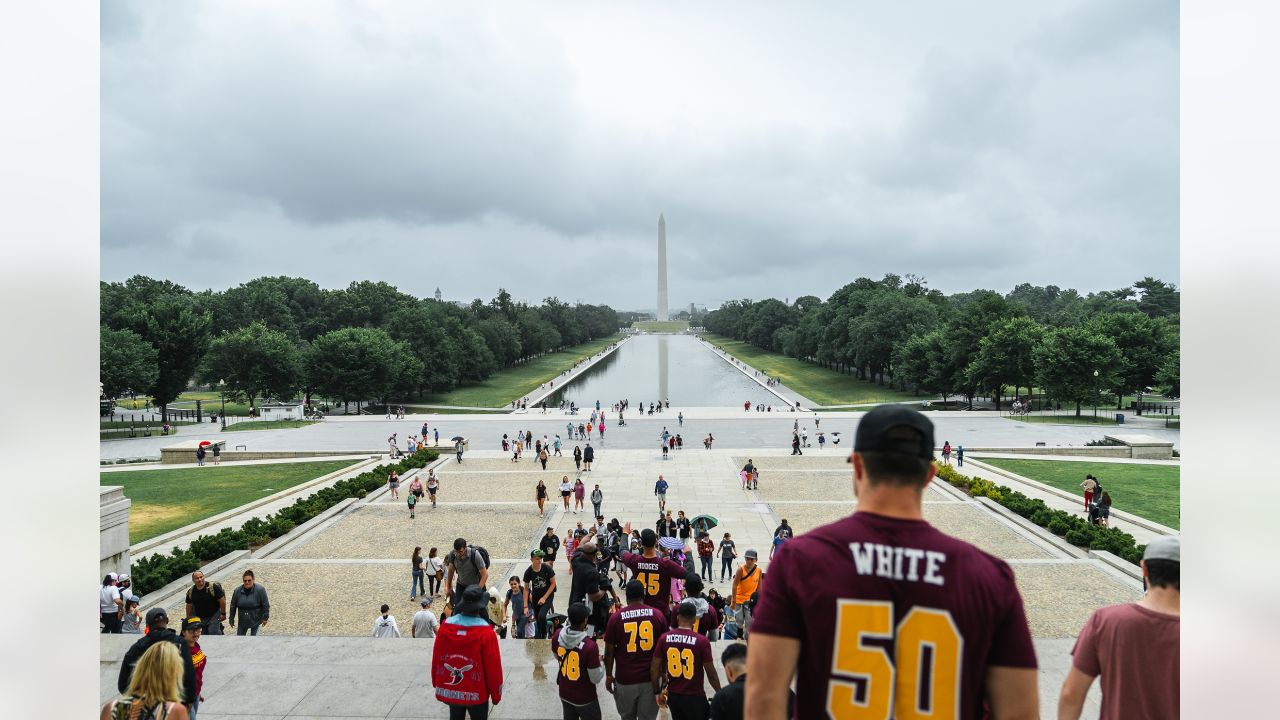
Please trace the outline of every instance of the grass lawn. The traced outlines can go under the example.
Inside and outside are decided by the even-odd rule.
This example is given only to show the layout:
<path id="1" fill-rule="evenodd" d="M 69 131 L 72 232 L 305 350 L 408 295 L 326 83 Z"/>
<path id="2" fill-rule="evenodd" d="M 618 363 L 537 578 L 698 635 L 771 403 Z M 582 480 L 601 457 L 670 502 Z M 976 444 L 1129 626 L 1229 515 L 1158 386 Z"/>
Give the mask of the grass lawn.
<path id="1" fill-rule="evenodd" d="M 1175 529 L 1180 527 L 1180 467 L 1175 465 L 1153 465 L 1130 463 L 1100 463 L 992 458 L 981 461 L 1063 490 L 1080 494 L 1083 510 L 1083 492 L 1079 485 L 1087 474 L 1093 474 L 1112 497 L 1113 508 L 1134 514 Z"/>
<path id="2" fill-rule="evenodd" d="M 100 419 L 100 430 L 117 429 L 126 429 L 130 427 L 140 428 L 158 428 L 162 427 L 164 423 L 159 420 L 144 420 L 140 419 L 132 420 L 117 420 Z M 184 425 L 190 425 L 197 424 L 193 421 L 170 421 L 170 425 L 174 427 Z"/>
<path id="3" fill-rule="evenodd" d="M 680 332 L 688 329 L 688 321 L 638 321 L 632 323 L 632 328 L 644 331 L 661 333 Z"/>
<path id="4" fill-rule="evenodd" d="M 556 377 L 579 361 L 590 357 L 605 347 L 621 339 L 621 334 L 608 337 L 539 357 L 524 364 L 497 372 L 484 382 L 463 386 L 449 392 L 425 396 L 417 399 L 421 403 L 459 406 L 500 408 L 538 389 L 540 385 Z"/>
<path id="5" fill-rule="evenodd" d="M 129 521 L 130 542 L 134 543 L 165 533 L 354 464 L 351 460 L 286 463 L 260 465 L 126 471 L 100 474 L 100 485 L 123 485 L 125 494 L 132 502 Z"/>
<path id="6" fill-rule="evenodd" d="M 829 405 L 913 401 L 922 401 L 921 396 L 899 391 L 793 358 L 759 349 L 746 343 L 708 333 L 703 336 L 710 342 L 721 347 L 731 355 L 781 381 L 785 385 L 820 405 Z"/>
<path id="7" fill-rule="evenodd" d="M 315 423 L 315 421 L 289 420 L 275 420 L 265 421 L 257 420 L 255 421 L 247 420 L 228 424 L 225 431 L 229 432 L 236 431 L 249 431 L 304 427 Z"/>

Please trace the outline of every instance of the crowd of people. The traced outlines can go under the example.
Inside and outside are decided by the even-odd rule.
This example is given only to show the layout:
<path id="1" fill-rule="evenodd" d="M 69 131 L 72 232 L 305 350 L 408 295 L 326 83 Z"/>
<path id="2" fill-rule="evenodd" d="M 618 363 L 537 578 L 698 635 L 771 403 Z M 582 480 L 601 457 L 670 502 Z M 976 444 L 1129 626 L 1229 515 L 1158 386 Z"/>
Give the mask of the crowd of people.
<path id="1" fill-rule="evenodd" d="M 655 718 L 663 706 L 676 719 L 842 716 L 854 708 L 885 716 L 906 716 L 901 699 L 907 686 L 917 712 L 943 710 L 948 717 L 1039 718 L 1038 663 L 1020 593 L 1008 564 L 924 522 L 922 490 L 936 475 L 932 422 L 909 407 L 883 406 L 868 413 L 858 426 L 850 459 L 859 512 L 801 535 L 784 518 L 774 532 L 767 575 L 755 548 L 740 548 L 710 517 L 667 508 L 668 481 L 659 474 L 653 489 L 659 517 L 652 528 L 605 517 L 605 491 L 565 474 L 558 486 L 566 513 L 581 514 L 590 498 L 592 513 L 560 537 L 551 525 L 529 555 L 529 564 L 498 589 L 487 550 L 461 537 L 443 558 L 436 548 L 412 550 L 410 600 L 423 599 L 407 628 L 410 638 L 435 638 L 430 674 L 437 699 L 449 705 L 450 718 L 484 718 L 504 697 L 499 638 L 548 639 L 557 662 L 557 685 L 564 718 L 600 718 L 602 702 L 611 700 L 623 718 Z M 1141 601 L 1097 609 L 1080 632 L 1058 702 L 1059 718 L 1079 718 L 1090 686 L 1101 676 L 1103 717 L 1178 717 L 1180 539 L 1163 536 L 1147 544 L 1141 565 L 1146 594 Z M 221 634 L 223 621 L 252 636 L 271 619 L 266 591 L 248 570 L 229 600 L 220 586 L 194 573 L 179 631 L 171 631 L 165 610 L 152 607 L 142 621 L 127 576 L 107 575 L 99 598 L 104 633 L 143 625 L 147 631 L 126 653 L 119 680 L 120 697 L 103 707 L 102 718 L 135 717 L 137 708 L 179 719 L 197 715 L 205 656 L 198 643 L 202 634 Z M 1092 474 L 1082 483 L 1086 511 L 1104 521 L 1110 498 Z M 372 637 L 393 638 L 405 635 L 385 603 L 373 620 Z M 760 470 L 750 458 L 739 473 L 744 492 L 757 487 Z M 535 491 L 539 514 L 546 516 L 547 485 L 539 478 Z M 710 588 L 718 556 L 720 583 L 731 582 L 724 596 Z M 525 432 L 515 442 L 531 442 L 540 456 L 549 445 Z M 709 643 L 736 639 L 722 651 L 718 668 Z M 883 651 L 863 644 L 866 638 L 893 638 Z M 798 426 L 793 428 L 793 450 L 807 445 Z M 943 443 L 942 464 L 950 464 L 950 442 Z M 409 497 L 423 492 L 414 479 Z"/>

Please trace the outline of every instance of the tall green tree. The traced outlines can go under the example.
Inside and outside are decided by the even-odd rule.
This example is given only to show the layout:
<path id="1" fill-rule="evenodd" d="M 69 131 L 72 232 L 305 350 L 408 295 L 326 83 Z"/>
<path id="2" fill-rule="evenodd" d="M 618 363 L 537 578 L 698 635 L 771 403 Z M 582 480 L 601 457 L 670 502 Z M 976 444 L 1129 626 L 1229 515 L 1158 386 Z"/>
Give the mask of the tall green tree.
<path id="1" fill-rule="evenodd" d="M 407 344 L 393 340 L 384 330 L 373 328 L 342 328 L 319 336 L 311 345 L 306 356 L 306 371 L 314 391 L 323 396 L 346 402 L 374 399 L 386 403 L 393 397 L 411 392 L 422 369 L 421 363 Z"/>
<path id="2" fill-rule="evenodd" d="M 1155 379 L 1158 387 L 1162 393 L 1170 397 L 1180 397 L 1180 350 L 1175 348 L 1165 359 L 1156 375 Z"/>
<path id="3" fill-rule="evenodd" d="M 966 368 L 967 380 L 981 389 L 992 391 L 996 399 L 996 409 L 1000 410 L 1000 398 L 1005 387 L 1012 385 L 1016 389 L 1021 386 L 1031 387 L 1035 373 L 1034 350 L 1043 337 L 1044 330 L 1036 321 L 1027 317 L 1014 317 L 1000 321 L 980 340 L 978 352 Z"/>
<path id="4" fill-rule="evenodd" d="M 115 330 L 103 325 L 100 329 L 100 380 L 104 397 L 117 398 L 142 392 L 153 386 L 159 374 L 157 350 L 138 334 L 129 329 Z"/>
<path id="5" fill-rule="evenodd" d="M 1136 393 L 1155 383 L 1157 374 L 1168 355 L 1176 349 L 1177 335 L 1163 318 L 1155 319 L 1141 312 L 1103 313 L 1095 316 L 1089 320 L 1088 327 L 1095 332 L 1111 339 L 1120 351 L 1123 362 L 1119 381 L 1116 388 L 1117 409 L 1121 408 L 1123 395 Z"/>
<path id="6" fill-rule="evenodd" d="M 947 325 L 944 333 L 947 356 L 946 364 L 951 374 L 950 386 L 963 393 L 971 404 L 980 386 L 968 373 L 969 366 L 978 356 L 982 340 L 994 326 L 1007 319 L 1024 315 L 1022 308 L 1010 303 L 997 293 L 989 290 L 976 290 L 957 300 L 958 310 Z"/>
<path id="7" fill-rule="evenodd" d="M 245 399 L 252 410 L 257 407 L 257 400 L 269 398 L 288 399 L 305 384 L 301 353 L 296 342 L 282 331 L 270 329 L 261 321 L 254 321 L 247 326 L 225 332 L 211 341 L 201 369 L 201 376 L 206 383 L 213 385 L 225 380 L 227 389 L 236 397 Z"/>
<path id="8" fill-rule="evenodd" d="M 1081 413 L 1081 405 L 1097 401 L 1102 393 L 1108 392 L 1120 383 L 1123 370 L 1123 357 L 1111 339 L 1085 327 L 1065 327 L 1049 330 L 1034 351 L 1037 384 L 1055 401 L 1074 403 L 1077 418 Z"/>

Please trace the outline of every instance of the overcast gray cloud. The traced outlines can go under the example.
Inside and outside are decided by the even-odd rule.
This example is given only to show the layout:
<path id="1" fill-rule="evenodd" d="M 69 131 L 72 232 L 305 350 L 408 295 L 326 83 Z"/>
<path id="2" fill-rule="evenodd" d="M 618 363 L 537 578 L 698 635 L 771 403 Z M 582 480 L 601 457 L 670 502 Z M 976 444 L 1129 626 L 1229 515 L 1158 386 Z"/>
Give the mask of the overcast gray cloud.
<path id="1" fill-rule="evenodd" d="M 1162 0 L 1086 0 L 1046 3 L 617 4 L 262 2 L 221 0 L 201 3 L 111 2 L 102 5 L 102 273 L 110 281 L 142 273 L 200 288 L 227 288 L 261 275 L 296 274 L 336 288 L 358 279 L 381 279 L 421 296 L 439 286 L 450 299 L 491 298 L 499 285 L 530 301 L 551 295 L 634 310 L 654 305 L 656 216 L 667 215 L 672 306 L 744 297 L 825 295 L 857 276 L 916 273 L 947 293 L 985 287 L 1006 291 L 1021 281 L 1091 290 L 1122 287 L 1147 274 L 1178 282 L 1178 7 Z"/>

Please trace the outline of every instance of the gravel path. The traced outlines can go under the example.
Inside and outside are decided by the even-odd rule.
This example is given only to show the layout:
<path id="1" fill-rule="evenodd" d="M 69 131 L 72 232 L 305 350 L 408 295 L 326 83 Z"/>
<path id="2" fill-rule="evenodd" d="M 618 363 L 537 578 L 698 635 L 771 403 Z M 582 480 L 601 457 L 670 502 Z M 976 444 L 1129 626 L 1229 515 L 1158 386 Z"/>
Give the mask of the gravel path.
<path id="1" fill-rule="evenodd" d="M 410 520 L 406 506 L 398 502 L 393 505 L 378 504 L 362 507 L 312 536 L 309 540 L 285 553 L 286 558 L 403 559 L 407 563 L 415 544 L 427 549 L 435 545 L 442 555 L 452 548 L 455 537 L 464 537 L 484 546 L 493 558 L 519 558 L 527 555 L 529 541 L 541 522 L 535 513 L 516 512 L 516 506 L 456 506 L 442 505 L 433 510 L 428 507 L 417 511 L 417 519 Z"/>

